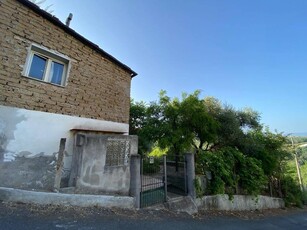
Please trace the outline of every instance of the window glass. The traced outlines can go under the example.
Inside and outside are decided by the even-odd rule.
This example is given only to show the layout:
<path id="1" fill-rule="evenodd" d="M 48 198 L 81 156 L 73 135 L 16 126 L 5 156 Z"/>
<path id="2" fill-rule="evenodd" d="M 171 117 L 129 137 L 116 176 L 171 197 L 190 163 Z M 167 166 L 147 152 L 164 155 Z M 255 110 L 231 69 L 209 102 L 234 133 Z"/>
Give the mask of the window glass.
<path id="1" fill-rule="evenodd" d="M 34 78 L 42 80 L 44 75 L 45 69 L 46 64 L 47 60 L 35 54 L 34 53 L 33 57 L 29 73 L 29 76 Z"/>
<path id="2" fill-rule="evenodd" d="M 51 70 L 50 75 L 51 73 L 51 83 L 52 83 L 56 84 L 61 85 L 62 78 L 64 69 L 64 65 L 59 63 L 55 62 L 52 61 L 51 66 Z"/>
<path id="3" fill-rule="evenodd" d="M 56 85 L 62 86 L 66 86 L 66 80 L 68 76 L 69 65 L 70 61 L 67 57 L 58 53 L 49 51 L 47 48 L 41 47 L 34 45 L 32 45 L 29 51 L 25 66 L 24 67 L 23 76 L 32 78 Z"/>

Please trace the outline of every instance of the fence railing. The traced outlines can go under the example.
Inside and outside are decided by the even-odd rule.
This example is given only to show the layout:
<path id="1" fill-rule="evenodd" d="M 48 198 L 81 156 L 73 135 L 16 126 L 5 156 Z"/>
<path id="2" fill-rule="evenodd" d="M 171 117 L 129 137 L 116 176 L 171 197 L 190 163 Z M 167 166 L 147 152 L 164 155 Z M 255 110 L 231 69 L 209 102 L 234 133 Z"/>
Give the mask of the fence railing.
<path id="1" fill-rule="evenodd" d="M 166 157 L 156 158 L 158 157 L 144 157 L 141 162 L 141 190 L 140 203 L 141 207 L 147 207 L 155 204 L 162 203 L 166 201 L 167 194 L 166 167 Z"/>

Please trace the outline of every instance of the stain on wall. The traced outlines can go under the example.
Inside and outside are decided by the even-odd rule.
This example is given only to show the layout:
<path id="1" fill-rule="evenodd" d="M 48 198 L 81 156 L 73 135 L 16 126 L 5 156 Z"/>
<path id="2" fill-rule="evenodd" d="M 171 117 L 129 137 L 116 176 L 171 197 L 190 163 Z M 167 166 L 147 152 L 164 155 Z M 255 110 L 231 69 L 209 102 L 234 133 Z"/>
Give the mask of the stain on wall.
<path id="1" fill-rule="evenodd" d="M 1 109 L 1 106 L 0 109 L 0 162 L 5 161 L 13 161 L 15 158 L 15 153 L 6 148 L 8 147 L 9 142 L 15 139 L 15 137 L 14 133 L 17 128 L 17 125 L 21 122 L 27 119 L 21 114 L 17 114 L 16 110 L 5 109 Z"/>
<path id="2" fill-rule="evenodd" d="M 55 171 L 56 158 L 54 154 L 54 156 L 41 156 L 33 158 L 19 157 L 21 156 L 16 157 L 14 161 L 9 162 L 5 162 L 1 161 L 0 164 L 1 173 L 0 174 L 0 187 L 9 187 L 23 189 L 28 189 L 42 191 L 51 191 L 53 190 Z"/>
<path id="3" fill-rule="evenodd" d="M 64 155 L 64 165 L 62 171 L 61 187 L 67 187 L 70 176 L 72 161 L 75 131 L 71 131 L 82 126 L 85 129 L 107 130 L 106 131 L 114 130 L 125 133 L 128 132 L 128 125 L 124 124 L 97 120 L 50 113 L 28 110 L 10 107 L 0 105 L 0 177 L 0 186 L 13 187 L 21 187 L 26 188 L 25 184 L 29 183 L 27 188 L 32 189 L 33 181 L 30 177 L 31 174 L 35 180 L 39 181 L 34 172 L 30 172 L 27 177 L 24 176 L 18 172 L 27 170 L 28 161 L 37 162 L 47 173 L 51 170 L 49 165 L 49 159 L 57 160 L 57 156 L 56 152 L 58 151 L 60 139 L 65 137 L 67 140 Z M 15 175 L 9 177 L 13 183 L 4 182 L 5 175 Z M 38 173 L 43 175 L 43 171 Z M 24 180 L 29 180 L 26 182 L 21 182 Z M 40 186 L 34 186 L 35 189 Z M 45 177 L 50 174 L 46 173 Z M 42 187 L 49 187 L 45 185 Z M 14 162 L 18 160 L 18 163 Z M 45 161 L 41 159 L 46 159 Z"/>
<path id="4" fill-rule="evenodd" d="M 61 188 L 66 187 L 68 187 L 69 179 L 71 171 L 72 156 L 73 155 L 64 150 L 64 164 L 62 169 L 61 180 L 60 186 Z"/>
<path id="5" fill-rule="evenodd" d="M 1 163 L 4 159 L 4 156 L 5 148 L 7 141 L 7 139 L 4 133 L 0 133 L 0 161 Z"/>
<path id="6" fill-rule="evenodd" d="M 76 186 L 76 191 L 82 193 L 109 194 L 115 194 L 128 195 L 130 187 L 130 167 L 129 156 L 133 154 L 137 154 L 137 136 L 117 135 L 98 135 L 80 133 L 76 135 L 76 146 L 73 158 L 73 164 L 71 177 L 72 185 Z"/>

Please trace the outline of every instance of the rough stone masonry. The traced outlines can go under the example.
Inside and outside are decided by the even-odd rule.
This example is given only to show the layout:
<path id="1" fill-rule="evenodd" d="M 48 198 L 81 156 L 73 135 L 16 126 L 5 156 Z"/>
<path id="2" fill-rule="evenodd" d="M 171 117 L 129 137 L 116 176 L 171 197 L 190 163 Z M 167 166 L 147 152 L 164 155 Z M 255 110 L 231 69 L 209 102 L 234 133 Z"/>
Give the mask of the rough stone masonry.
<path id="1" fill-rule="evenodd" d="M 1 43 L 0 50 L 0 104 L 2 105 L 54 113 L 78 116 L 82 117 L 105 120 L 124 123 L 128 123 L 129 118 L 131 73 L 105 57 L 100 53 L 79 40 L 32 10 L 15 0 L 0 0 L 0 39 Z M 21 75 L 26 60 L 28 49 L 31 43 L 41 45 L 49 49 L 67 56 L 71 59 L 71 67 L 69 73 L 67 86 L 63 87 L 54 85 L 24 77 Z"/>

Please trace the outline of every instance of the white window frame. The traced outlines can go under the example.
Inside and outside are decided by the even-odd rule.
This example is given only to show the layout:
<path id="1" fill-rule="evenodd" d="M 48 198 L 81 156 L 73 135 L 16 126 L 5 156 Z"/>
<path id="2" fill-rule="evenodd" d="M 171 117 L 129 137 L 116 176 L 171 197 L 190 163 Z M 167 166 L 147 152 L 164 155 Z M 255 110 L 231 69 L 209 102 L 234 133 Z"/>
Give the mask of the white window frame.
<path id="1" fill-rule="evenodd" d="M 22 75 L 31 79 L 44 82 L 49 83 L 53 85 L 65 87 L 67 84 L 69 74 L 71 59 L 65 55 L 59 53 L 42 46 L 35 44 L 31 44 L 29 48 L 28 49 L 28 53 L 26 61 Z M 36 55 L 45 59 L 46 59 L 46 64 L 44 74 L 42 80 L 30 76 L 29 74 L 31 67 L 34 55 Z M 61 80 L 61 84 L 52 83 L 51 80 L 51 68 L 52 62 L 60 63 L 64 66 L 62 75 Z"/>

